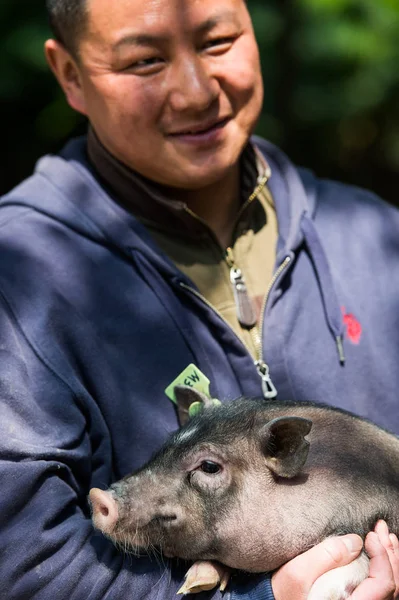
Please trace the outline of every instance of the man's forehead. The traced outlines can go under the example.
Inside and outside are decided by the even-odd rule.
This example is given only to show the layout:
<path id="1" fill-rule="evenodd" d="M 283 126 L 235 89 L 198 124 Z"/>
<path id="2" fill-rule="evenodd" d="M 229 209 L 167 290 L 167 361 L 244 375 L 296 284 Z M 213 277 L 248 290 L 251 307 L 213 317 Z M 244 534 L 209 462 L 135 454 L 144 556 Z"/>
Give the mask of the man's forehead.
<path id="1" fill-rule="evenodd" d="M 117 50 L 127 45 L 129 46 L 133 45 L 144 46 L 153 44 L 153 43 L 168 39 L 173 33 L 168 29 L 162 34 L 162 29 L 158 31 L 159 28 L 155 25 L 154 29 L 154 33 L 146 33 L 141 30 L 125 32 L 118 36 L 114 43 L 112 45 L 113 50 Z M 193 33 L 200 35 L 203 35 L 215 28 L 219 23 L 228 22 L 237 22 L 237 17 L 235 12 L 223 12 L 197 23 L 193 23 Z"/>
<path id="2" fill-rule="evenodd" d="M 170 31 L 170 22 L 174 30 L 181 29 L 201 29 L 206 30 L 216 26 L 221 22 L 238 20 L 240 10 L 245 4 L 245 0 L 119 0 L 113 4 L 107 0 L 87 0 L 89 30 L 93 33 L 97 31 L 107 31 L 110 37 L 117 37 L 112 41 L 116 43 L 130 30 L 141 32 L 151 33 L 163 28 Z"/>

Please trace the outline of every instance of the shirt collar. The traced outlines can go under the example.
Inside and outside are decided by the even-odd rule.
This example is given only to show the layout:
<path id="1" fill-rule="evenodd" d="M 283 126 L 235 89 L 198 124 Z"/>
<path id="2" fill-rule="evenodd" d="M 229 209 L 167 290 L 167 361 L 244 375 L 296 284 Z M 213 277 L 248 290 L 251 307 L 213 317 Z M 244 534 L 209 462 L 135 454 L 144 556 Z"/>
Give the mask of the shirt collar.
<path id="1" fill-rule="evenodd" d="M 204 222 L 187 210 L 187 205 L 183 202 L 169 198 L 164 194 L 162 186 L 142 176 L 129 168 L 113 156 L 103 145 L 92 128 L 90 126 L 88 136 L 87 147 L 89 159 L 103 184 L 114 199 L 143 222 L 174 234 L 192 237 L 202 237 L 207 234 L 207 227 Z M 243 151 L 241 158 L 241 192 L 242 206 L 246 203 L 256 188 L 265 176 L 270 176 L 270 169 L 261 153 L 254 144 L 250 142 Z M 253 202 L 248 204 L 245 211 L 246 215 L 251 209 Z"/>

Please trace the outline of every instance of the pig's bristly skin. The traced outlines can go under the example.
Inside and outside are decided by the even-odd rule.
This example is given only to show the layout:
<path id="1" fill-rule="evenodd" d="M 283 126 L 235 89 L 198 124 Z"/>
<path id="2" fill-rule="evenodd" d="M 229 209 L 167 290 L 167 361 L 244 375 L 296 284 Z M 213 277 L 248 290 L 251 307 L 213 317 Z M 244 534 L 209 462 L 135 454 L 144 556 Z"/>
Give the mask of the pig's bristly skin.
<path id="1" fill-rule="evenodd" d="M 161 549 L 165 556 L 194 560 L 214 559 L 234 568 L 257 572 L 271 571 L 331 534 L 353 532 L 365 536 L 379 518 L 386 519 L 392 532 L 399 533 L 399 518 L 397 506 L 399 487 L 399 439 L 369 423 L 344 412 L 314 405 L 293 405 L 253 400 L 239 400 L 229 404 L 205 410 L 171 438 L 146 466 L 112 486 L 109 491 L 117 505 L 118 519 L 115 525 L 102 528 L 111 539 L 125 547 L 149 549 L 153 547 Z M 294 416 L 312 421 L 311 432 L 303 439 L 294 441 L 283 432 L 282 441 L 276 442 L 269 432 L 265 435 L 265 424 L 282 416 Z M 287 472 L 282 476 L 276 473 L 273 466 L 281 461 L 290 463 Z M 304 466 L 291 461 L 300 450 Z M 310 443 L 307 459 L 307 439 Z"/>

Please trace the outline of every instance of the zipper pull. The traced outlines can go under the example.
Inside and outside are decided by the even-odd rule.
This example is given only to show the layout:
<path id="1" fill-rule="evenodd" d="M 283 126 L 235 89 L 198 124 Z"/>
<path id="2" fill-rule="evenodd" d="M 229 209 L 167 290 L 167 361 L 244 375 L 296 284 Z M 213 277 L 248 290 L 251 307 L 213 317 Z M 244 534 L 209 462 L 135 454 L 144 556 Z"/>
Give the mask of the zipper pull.
<path id="1" fill-rule="evenodd" d="M 230 269 L 230 281 L 231 281 L 236 308 L 237 319 L 242 326 L 250 329 L 256 325 L 257 321 L 257 316 L 253 302 L 248 293 L 244 277 L 240 269 L 236 267 L 234 260 L 232 249 L 228 248 L 226 251 L 226 261 Z"/>
<path id="2" fill-rule="evenodd" d="M 230 280 L 233 287 L 233 291 L 236 307 L 237 318 L 241 325 L 247 328 L 252 328 L 257 322 L 257 318 L 253 304 L 253 303 L 248 293 L 244 278 L 240 269 L 234 267 L 230 269 Z"/>
<path id="3" fill-rule="evenodd" d="M 258 372 L 262 380 L 262 390 L 264 398 L 270 400 L 276 398 L 277 394 L 277 389 L 276 389 L 270 376 L 268 364 L 261 360 L 254 362 Z"/>

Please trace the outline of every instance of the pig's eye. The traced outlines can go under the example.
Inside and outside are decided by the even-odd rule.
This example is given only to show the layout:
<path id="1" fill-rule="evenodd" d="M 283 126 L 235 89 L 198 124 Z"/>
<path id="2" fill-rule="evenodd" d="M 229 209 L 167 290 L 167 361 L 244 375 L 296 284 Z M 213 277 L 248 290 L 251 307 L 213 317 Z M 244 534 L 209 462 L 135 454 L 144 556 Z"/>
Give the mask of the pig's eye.
<path id="1" fill-rule="evenodd" d="M 212 461 L 207 460 L 202 462 L 199 468 L 201 471 L 207 474 L 214 474 L 219 473 L 221 469 L 220 465 Z"/>

